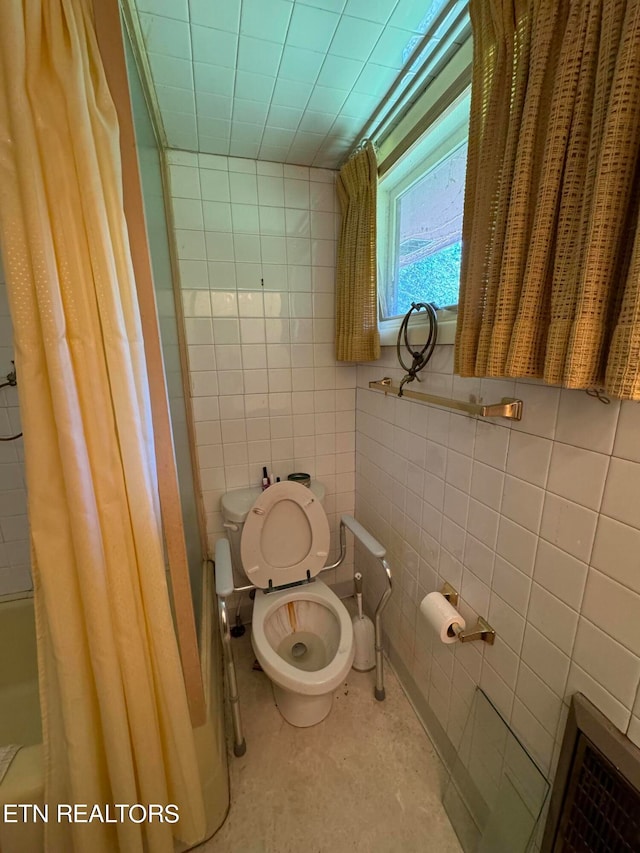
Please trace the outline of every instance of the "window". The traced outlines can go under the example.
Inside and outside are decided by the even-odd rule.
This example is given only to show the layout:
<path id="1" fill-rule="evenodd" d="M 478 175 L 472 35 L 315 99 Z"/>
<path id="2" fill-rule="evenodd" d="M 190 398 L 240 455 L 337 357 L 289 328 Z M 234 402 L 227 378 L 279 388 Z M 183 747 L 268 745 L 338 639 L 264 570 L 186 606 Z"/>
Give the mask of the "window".
<path id="1" fill-rule="evenodd" d="M 470 92 L 466 91 L 428 129 L 419 141 L 388 171 L 379 183 L 379 202 L 378 243 L 380 320 L 381 332 L 387 327 L 398 327 L 398 319 L 409 310 L 412 302 L 433 302 L 442 312 L 439 319 L 445 319 L 457 306 L 460 276 L 462 226 L 470 99 Z"/>

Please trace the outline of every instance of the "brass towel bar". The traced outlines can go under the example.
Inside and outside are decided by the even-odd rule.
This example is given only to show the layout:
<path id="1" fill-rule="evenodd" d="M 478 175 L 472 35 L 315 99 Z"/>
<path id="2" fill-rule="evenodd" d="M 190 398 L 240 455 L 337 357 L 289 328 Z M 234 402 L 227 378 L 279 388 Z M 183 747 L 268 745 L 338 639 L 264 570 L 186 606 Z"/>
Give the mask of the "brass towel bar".
<path id="1" fill-rule="evenodd" d="M 522 400 L 504 397 L 500 403 L 485 405 L 477 403 L 451 399 L 409 389 L 405 386 L 402 390 L 397 386 L 393 384 L 390 378 L 386 377 L 381 380 L 368 382 L 370 389 L 407 398 L 421 402 L 447 408 L 454 409 L 482 417 L 501 417 L 518 421 L 522 419 L 523 404 Z"/>

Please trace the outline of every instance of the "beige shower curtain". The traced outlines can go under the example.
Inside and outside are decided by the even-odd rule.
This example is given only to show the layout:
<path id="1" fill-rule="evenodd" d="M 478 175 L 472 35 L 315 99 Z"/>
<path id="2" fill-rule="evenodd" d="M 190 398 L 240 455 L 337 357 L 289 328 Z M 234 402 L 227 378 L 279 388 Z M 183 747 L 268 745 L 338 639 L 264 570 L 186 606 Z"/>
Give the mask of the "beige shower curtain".
<path id="1" fill-rule="evenodd" d="M 612 396 L 640 400 L 640 0 L 470 0 L 474 37 L 473 83 L 463 239 L 463 263 L 456 347 L 456 372 L 466 375 L 543 377 L 546 381 L 577 389 L 603 385 Z"/>
<path id="2" fill-rule="evenodd" d="M 166 584 L 144 351 L 123 210 L 117 123 L 97 48 L 88 3 L 83 0 L 14 0 L 3 4 L 0 32 L 0 239 L 13 322 L 26 459 L 44 735 L 46 799 L 48 803 L 178 805 L 180 822 L 59 823 L 52 819 L 45 825 L 47 850 L 53 853 L 173 852 L 175 837 L 192 844 L 204 835 L 204 811 L 195 749 Z"/>

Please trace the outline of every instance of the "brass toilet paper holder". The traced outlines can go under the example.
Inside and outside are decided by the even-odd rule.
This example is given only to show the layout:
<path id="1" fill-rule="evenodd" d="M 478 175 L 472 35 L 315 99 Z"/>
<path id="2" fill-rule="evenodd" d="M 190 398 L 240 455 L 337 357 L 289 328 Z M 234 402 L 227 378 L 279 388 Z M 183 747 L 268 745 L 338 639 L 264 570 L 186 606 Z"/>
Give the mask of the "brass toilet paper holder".
<path id="1" fill-rule="evenodd" d="M 455 634 L 462 643 L 480 640 L 485 642 L 490 645 L 494 644 L 496 633 L 486 620 L 479 616 L 477 623 L 473 629 L 467 631 L 462 629 L 456 622 L 449 628 L 450 636 Z M 459 598 L 458 592 L 446 581 L 441 590 L 441 594 L 453 607 L 457 606 Z"/>

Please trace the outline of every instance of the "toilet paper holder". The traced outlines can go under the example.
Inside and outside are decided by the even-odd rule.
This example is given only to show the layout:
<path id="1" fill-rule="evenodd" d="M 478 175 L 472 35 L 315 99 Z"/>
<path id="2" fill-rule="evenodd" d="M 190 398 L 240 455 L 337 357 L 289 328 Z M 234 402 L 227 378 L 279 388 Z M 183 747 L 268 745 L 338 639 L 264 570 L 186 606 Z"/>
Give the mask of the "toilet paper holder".
<path id="1" fill-rule="evenodd" d="M 480 640 L 485 642 L 490 645 L 494 644 L 496 633 L 486 620 L 479 616 L 477 623 L 471 630 L 464 630 L 455 622 L 449 629 L 451 637 L 454 633 L 461 642 L 468 642 Z M 457 606 L 459 598 L 458 592 L 446 581 L 441 590 L 441 594 L 453 607 Z"/>

